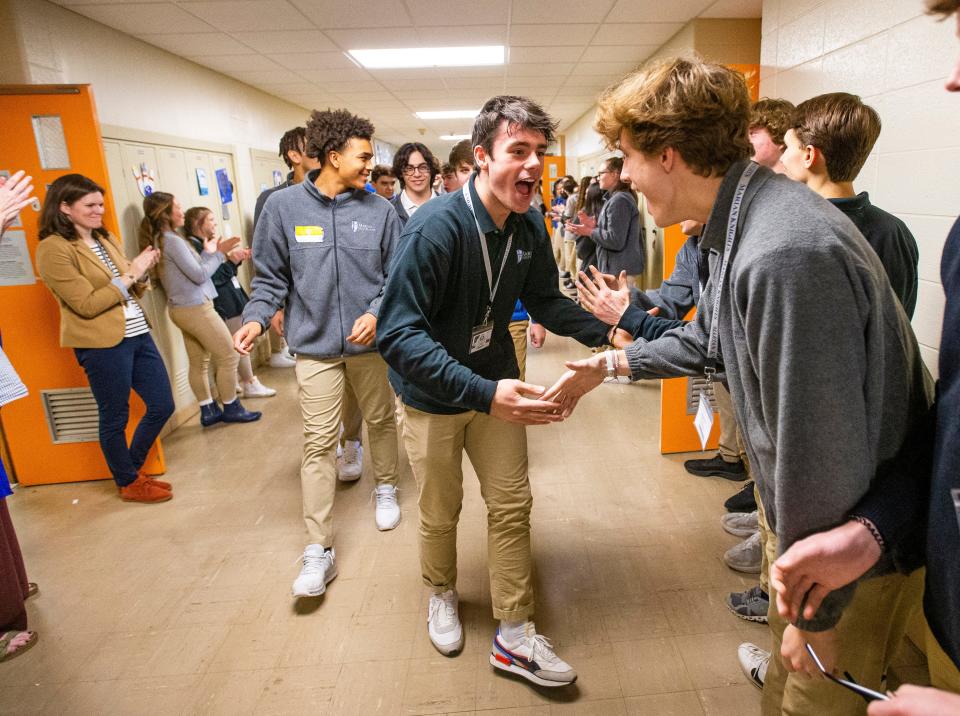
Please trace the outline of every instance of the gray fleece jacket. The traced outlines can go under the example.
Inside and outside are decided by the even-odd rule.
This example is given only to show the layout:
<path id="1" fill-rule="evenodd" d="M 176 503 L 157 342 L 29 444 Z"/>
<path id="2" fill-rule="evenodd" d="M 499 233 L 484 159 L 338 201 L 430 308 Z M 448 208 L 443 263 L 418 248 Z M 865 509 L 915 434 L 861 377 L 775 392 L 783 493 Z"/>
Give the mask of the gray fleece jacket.
<path id="1" fill-rule="evenodd" d="M 346 192 L 332 199 L 322 194 L 314 184 L 320 170 L 314 170 L 299 184 L 274 193 L 266 201 L 255 231 L 253 260 L 256 268 L 250 299 L 243 311 L 243 322 L 257 321 L 266 330 L 272 315 L 285 308 L 285 337 L 293 353 L 324 358 L 376 351 L 376 346 L 359 346 L 346 341 L 357 318 L 367 312 L 377 317 L 388 270 L 400 231 L 399 220 L 390 203 L 378 195 L 361 190 Z"/>
<path id="2" fill-rule="evenodd" d="M 921 359 L 913 331 L 878 258 L 856 227 L 836 208 L 803 185 L 761 167 L 746 191 L 737 238 L 728 267 L 728 283 L 722 293 L 718 329 L 723 365 L 751 466 L 770 525 L 777 535 L 781 554 L 800 538 L 839 525 L 868 490 L 880 463 L 896 455 L 912 425 L 932 401 L 932 383 Z M 695 320 L 651 342 L 637 341 L 626 348 L 633 379 L 703 375 L 715 288 L 734 189 L 747 162 L 734 165 L 724 180 L 700 245 L 711 251 L 711 277 L 703 293 Z M 854 585 L 829 594 L 813 620 L 797 622 L 799 627 L 817 632 L 835 626 L 855 589 Z"/>

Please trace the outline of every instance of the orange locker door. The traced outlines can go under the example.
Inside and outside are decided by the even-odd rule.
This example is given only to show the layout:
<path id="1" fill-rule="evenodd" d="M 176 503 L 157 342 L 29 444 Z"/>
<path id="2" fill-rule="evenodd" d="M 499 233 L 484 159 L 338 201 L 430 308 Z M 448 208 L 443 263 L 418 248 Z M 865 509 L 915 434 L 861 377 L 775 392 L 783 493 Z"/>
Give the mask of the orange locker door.
<path id="1" fill-rule="evenodd" d="M 1 413 L 14 473 L 23 486 L 111 478 L 99 447 L 95 405 L 84 374 L 71 350 L 59 346 L 59 312 L 57 303 L 36 274 L 35 260 L 40 202 L 44 200 L 47 186 L 60 176 L 79 172 L 106 188 L 106 226 L 117 234 L 117 223 L 94 103 L 89 86 L 0 86 L 0 113 L 5 127 L 0 139 L 0 171 L 24 170 L 34 178 L 37 200 L 35 209 L 27 208 L 1 247 L 9 257 L 12 245 L 25 243 L 30 261 L 0 272 L 0 328 L 4 348 L 30 392 L 29 396 L 9 404 Z M 148 457 L 145 469 L 153 475 L 163 472 L 163 456 L 158 443 Z M 133 395 L 128 435 L 145 410 L 142 402 Z"/>

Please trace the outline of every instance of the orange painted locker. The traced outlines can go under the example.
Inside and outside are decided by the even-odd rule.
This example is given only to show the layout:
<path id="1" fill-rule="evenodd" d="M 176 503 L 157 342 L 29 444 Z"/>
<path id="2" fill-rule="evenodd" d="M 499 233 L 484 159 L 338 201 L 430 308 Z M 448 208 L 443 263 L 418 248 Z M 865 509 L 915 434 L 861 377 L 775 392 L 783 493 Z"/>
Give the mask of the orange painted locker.
<path id="1" fill-rule="evenodd" d="M 55 299 L 36 274 L 35 261 L 40 207 L 48 185 L 61 175 L 79 172 L 106 188 L 106 224 L 111 232 L 118 233 L 99 125 L 90 88 L 86 85 L 70 86 L 58 85 L 0 86 L 0 113 L 5 127 L 0 139 L 1 170 L 13 172 L 21 168 L 34 177 L 36 209 L 26 208 L 21 214 L 21 225 L 11 230 L 23 233 L 29 251 L 33 283 L 0 286 L 0 330 L 5 351 L 29 390 L 29 396 L 11 403 L 0 414 L 16 479 L 23 485 L 34 485 L 111 478 L 95 434 L 96 412 L 84 373 L 78 364 L 72 350 L 59 347 L 59 311 Z M 147 458 L 144 468 L 149 474 L 162 474 L 164 466 L 159 440 Z M 136 423 L 144 412 L 143 403 L 133 393 L 128 440 Z M 47 166 L 59 168 L 44 169 L 39 145 L 43 144 Z"/>

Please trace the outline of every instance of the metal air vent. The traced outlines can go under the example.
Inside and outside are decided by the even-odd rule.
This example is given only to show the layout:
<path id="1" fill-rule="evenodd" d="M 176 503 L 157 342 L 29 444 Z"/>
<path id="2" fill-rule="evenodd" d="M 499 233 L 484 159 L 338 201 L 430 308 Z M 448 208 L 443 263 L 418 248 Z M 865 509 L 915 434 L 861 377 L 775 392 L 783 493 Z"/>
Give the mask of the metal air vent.
<path id="1" fill-rule="evenodd" d="M 98 431 L 99 422 L 96 402 L 89 388 L 75 388 L 41 391 L 44 410 L 53 443 L 58 444 L 81 442 L 97 442 L 99 438 Z"/>
<path id="2" fill-rule="evenodd" d="M 687 400 L 686 411 L 688 415 L 696 415 L 698 409 L 700 393 L 706 391 L 709 402 L 713 410 L 717 410 L 716 401 L 712 386 L 705 377 L 700 377 L 689 377 L 687 380 Z"/>

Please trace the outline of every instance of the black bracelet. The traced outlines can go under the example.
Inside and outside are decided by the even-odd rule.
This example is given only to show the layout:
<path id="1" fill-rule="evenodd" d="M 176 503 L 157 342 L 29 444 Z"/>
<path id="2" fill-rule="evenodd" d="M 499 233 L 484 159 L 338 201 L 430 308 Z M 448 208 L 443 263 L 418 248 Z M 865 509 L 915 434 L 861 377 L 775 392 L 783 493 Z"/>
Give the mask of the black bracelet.
<path id="1" fill-rule="evenodd" d="M 852 515 L 850 519 L 864 526 L 870 533 L 877 543 L 881 550 L 881 552 L 885 551 L 885 541 L 882 535 L 873 523 L 868 519 L 864 517 L 856 515 Z"/>

